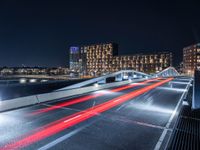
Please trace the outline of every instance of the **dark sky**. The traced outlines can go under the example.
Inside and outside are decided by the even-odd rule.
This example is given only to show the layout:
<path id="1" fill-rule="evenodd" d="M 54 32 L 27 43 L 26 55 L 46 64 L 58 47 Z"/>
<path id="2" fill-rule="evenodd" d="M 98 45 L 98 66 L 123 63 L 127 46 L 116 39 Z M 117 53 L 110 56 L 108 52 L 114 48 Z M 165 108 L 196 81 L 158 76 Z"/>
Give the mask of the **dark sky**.
<path id="1" fill-rule="evenodd" d="M 119 54 L 128 54 L 145 52 L 166 51 L 168 50 L 174 52 L 175 63 L 181 60 L 183 47 L 200 41 L 200 2 L 189 0 L 188 1 L 162 0 L 158 1 L 148 0 L 144 1 L 140 0 L 136 1 L 132 0 L 127 1 L 123 0 L 119 1 L 115 0 L 59 0 L 0 0 L 0 66 L 20 66 L 23 64 L 27 66 L 65 66 L 68 62 L 68 49 L 70 45 L 78 45 L 108 42 L 115 42 L 119 44 Z"/>

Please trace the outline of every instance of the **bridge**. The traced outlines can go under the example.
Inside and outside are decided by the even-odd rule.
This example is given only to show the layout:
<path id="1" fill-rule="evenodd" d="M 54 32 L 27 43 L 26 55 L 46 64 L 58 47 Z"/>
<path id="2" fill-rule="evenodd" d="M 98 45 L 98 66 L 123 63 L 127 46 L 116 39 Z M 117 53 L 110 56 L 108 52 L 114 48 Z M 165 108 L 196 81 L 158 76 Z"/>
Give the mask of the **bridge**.
<path id="1" fill-rule="evenodd" d="M 0 150 L 9 149 L 33 149 L 46 150 L 46 149 L 93 150 L 112 149 L 110 150 L 123 149 L 129 150 L 137 149 L 139 150 L 152 149 L 156 150 L 161 149 L 177 149 L 179 136 L 175 133 L 179 122 L 183 107 L 198 108 L 198 101 L 190 96 L 193 90 L 193 78 L 181 76 L 172 66 L 160 72 L 152 75 L 132 70 L 124 70 L 88 80 L 59 89 L 53 92 L 33 95 L 0 101 L 0 136 Z"/>

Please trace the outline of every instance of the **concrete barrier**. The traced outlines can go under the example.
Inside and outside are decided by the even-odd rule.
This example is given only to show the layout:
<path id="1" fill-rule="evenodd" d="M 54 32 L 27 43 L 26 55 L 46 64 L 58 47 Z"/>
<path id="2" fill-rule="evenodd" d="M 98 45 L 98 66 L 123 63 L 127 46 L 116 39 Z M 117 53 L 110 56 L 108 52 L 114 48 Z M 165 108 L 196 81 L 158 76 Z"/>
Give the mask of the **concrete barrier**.
<path id="1" fill-rule="evenodd" d="M 95 91 L 103 89 L 115 87 L 125 85 L 130 83 L 130 81 L 123 81 L 121 82 L 117 82 L 105 84 L 100 85 L 96 86 L 91 86 L 79 88 L 71 89 L 67 90 L 57 91 L 54 92 L 41 94 L 24 97 L 17 98 L 9 100 L 1 101 L 0 102 L 0 112 L 5 111 L 22 107 L 36 104 L 40 103 L 54 100 L 72 96 L 78 95 Z M 145 79 L 138 79 L 131 82 L 134 82 L 132 83 L 147 80 Z"/>
<path id="2" fill-rule="evenodd" d="M 26 106 L 33 105 L 38 103 L 37 97 L 34 95 L 35 96 L 30 96 L 18 98 L 13 99 L 4 101 L 0 101 L 0 112 L 3 111 L 14 109 Z"/>

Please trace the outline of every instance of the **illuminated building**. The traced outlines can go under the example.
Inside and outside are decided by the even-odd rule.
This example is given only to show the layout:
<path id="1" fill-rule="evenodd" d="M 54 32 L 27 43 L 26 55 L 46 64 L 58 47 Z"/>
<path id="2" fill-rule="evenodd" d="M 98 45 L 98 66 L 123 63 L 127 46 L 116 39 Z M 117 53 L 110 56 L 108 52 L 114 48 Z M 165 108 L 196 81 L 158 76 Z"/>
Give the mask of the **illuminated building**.
<path id="1" fill-rule="evenodd" d="M 148 73 L 153 73 L 161 71 L 166 68 L 170 66 L 172 66 L 172 53 L 168 52 L 158 52 L 160 53 L 150 54 L 141 54 L 122 56 L 115 56 L 112 62 L 113 66 L 113 71 L 125 70 L 130 69 L 134 69 L 134 70 L 143 72 Z"/>
<path id="2" fill-rule="evenodd" d="M 79 50 L 79 58 L 75 60 L 79 66 L 78 73 L 79 71 L 81 75 L 98 76 L 105 74 L 122 70 L 132 69 L 134 70 L 143 72 L 148 73 L 153 73 L 158 72 L 170 66 L 172 66 L 172 53 L 168 52 L 161 52 L 153 54 L 140 54 L 121 56 L 118 55 L 118 45 L 114 43 L 109 43 L 107 44 L 97 44 L 85 46 L 81 46 Z M 72 57 L 71 55 L 70 58 Z M 71 61 L 70 64 L 71 65 Z M 71 66 L 70 67 L 71 70 Z"/>
<path id="3" fill-rule="evenodd" d="M 70 47 L 70 65 L 69 63 L 70 67 L 70 70 L 74 71 L 79 72 L 80 68 L 80 61 L 79 63 L 80 54 L 79 47 Z"/>
<path id="4" fill-rule="evenodd" d="M 188 47 L 183 48 L 183 72 L 187 75 L 193 76 L 195 68 L 196 69 L 200 69 L 200 43 L 195 44 L 190 46 L 186 46 Z"/>
<path id="5" fill-rule="evenodd" d="M 81 48 L 81 53 L 82 71 L 87 72 L 85 73 L 92 76 L 96 76 L 101 75 L 105 73 L 109 73 L 112 72 L 112 65 L 113 57 L 117 55 L 118 53 L 118 45 L 113 43 L 108 43 L 110 44 L 99 44 L 95 45 L 83 46 Z"/>
<path id="6" fill-rule="evenodd" d="M 0 75 L 4 76 L 9 75 L 65 75 L 70 73 L 69 69 L 64 67 L 51 68 L 39 67 L 2 67 L 4 68 L 0 68 Z"/>

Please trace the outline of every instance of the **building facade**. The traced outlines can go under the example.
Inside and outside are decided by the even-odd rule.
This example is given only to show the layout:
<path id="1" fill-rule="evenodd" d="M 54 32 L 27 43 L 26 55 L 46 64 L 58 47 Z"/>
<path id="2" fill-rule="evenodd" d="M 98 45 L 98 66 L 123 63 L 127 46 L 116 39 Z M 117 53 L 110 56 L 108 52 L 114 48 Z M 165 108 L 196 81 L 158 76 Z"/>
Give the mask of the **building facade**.
<path id="1" fill-rule="evenodd" d="M 107 44 L 97 44 L 93 45 L 83 46 L 80 47 L 79 56 L 78 60 L 76 60 L 80 65 L 78 72 L 80 72 L 81 75 L 98 76 L 105 74 L 122 70 L 132 69 L 134 70 L 143 72 L 148 73 L 153 73 L 158 72 L 170 66 L 172 66 L 172 53 L 168 52 L 161 52 L 153 54 L 142 54 L 130 55 L 122 56 L 118 55 L 118 45 L 114 43 L 109 43 Z M 72 57 L 71 55 L 70 58 Z"/>
<path id="2" fill-rule="evenodd" d="M 84 73 L 85 74 L 93 76 L 98 76 L 103 74 L 106 73 L 112 72 L 112 63 L 113 59 L 118 53 L 118 45 L 114 43 L 110 43 L 108 44 L 101 44 L 86 46 L 82 46 L 81 49 L 81 54 L 82 70 Z"/>
<path id="3" fill-rule="evenodd" d="M 70 70 L 77 72 L 81 71 L 80 70 L 81 64 L 79 61 L 80 55 L 79 47 L 70 47 L 70 59 L 69 57 L 70 63 L 69 61 Z"/>
<path id="4" fill-rule="evenodd" d="M 112 62 L 113 69 L 112 72 L 122 70 L 133 69 L 137 71 L 139 71 L 147 73 L 153 73 L 161 71 L 166 68 L 170 66 L 172 66 L 172 53 L 168 52 L 158 52 L 160 53 L 150 54 L 141 54 L 122 56 L 115 56 Z"/>
<path id="5" fill-rule="evenodd" d="M 70 73 L 70 72 L 69 68 L 61 67 L 54 68 L 38 67 L 3 67 L 1 68 L 0 69 L 0 76 L 13 75 L 66 75 Z"/>
<path id="6" fill-rule="evenodd" d="M 184 48 L 183 49 L 183 73 L 187 75 L 192 76 L 194 75 L 194 70 L 196 69 L 200 69 L 200 43 L 196 43 L 198 44 L 191 45 Z"/>

